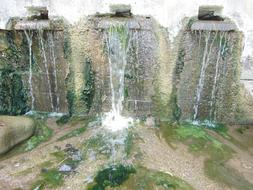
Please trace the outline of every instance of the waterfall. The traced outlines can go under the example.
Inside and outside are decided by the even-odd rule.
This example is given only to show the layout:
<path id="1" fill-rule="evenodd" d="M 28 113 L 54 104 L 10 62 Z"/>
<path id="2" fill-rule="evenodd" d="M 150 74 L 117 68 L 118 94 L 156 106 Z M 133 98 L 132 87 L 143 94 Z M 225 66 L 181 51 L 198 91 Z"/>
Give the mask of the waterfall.
<path id="1" fill-rule="evenodd" d="M 54 42 L 53 33 L 51 32 L 48 33 L 49 44 L 51 59 L 51 60 L 53 64 L 53 68 L 54 82 L 55 87 L 54 91 L 56 96 L 56 106 L 55 111 L 58 112 L 59 112 L 59 96 L 58 87 L 57 74 L 56 59 L 55 54 L 55 50 L 54 52 L 55 46 Z"/>
<path id="2" fill-rule="evenodd" d="M 212 119 L 210 120 L 215 119 L 214 113 L 215 111 L 215 103 L 217 91 L 218 86 L 217 85 L 217 81 L 219 80 L 220 76 L 220 59 L 221 57 L 224 53 L 225 49 L 225 45 L 223 44 L 222 45 L 223 38 L 225 42 L 224 43 L 226 43 L 227 37 L 227 33 L 225 32 L 221 32 L 220 35 L 219 43 L 218 52 L 217 58 L 215 66 L 215 75 L 212 89 L 210 105 L 210 109 L 209 118 Z"/>
<path id="3" fill-rule="evenodd" d="M 44 42 L 43 35 L 43 30 L 39 30 L 38 33 L 39 34 L 38 37 L 40 45 L 42 57 L 43 57 L 43 61 L 45 68 L 46 76 L 48 85 L 48 89 L 50 102 L 51 110 L 54 111 L 54 108 L 52 94 L 52 90 L 50 80 L 49 72 L 48 61 L 46 55 Z"/>
<path id="4" fill-rule="evenodd" d="M 208 47 L 211 36 L 211 32 L 210 31 L 204 36 L 205 40 L 205 45 L 204 52 L 201 64 L 201 70 L 199 79 L 196 92 L 195 103 L 193 108 L 194 110 L 194 114 L 193 119 L 196 120 L 198 115 L 199 107 L 199 105 L 201 98 L 204 86 L 205 80 L 205 78 L 206 70 L 209 64 L 210 55 L 212 50 L 212 47 L 217 35 L 217 32 L 215 32 L 215 36 L 214 36 L 212 41 L 209 47 Z M 200 40 L 201 42 L 201 37 Z"/>
<path id="5" fill-rule="evenodd" d="M 32 76 L 33 78 L 32 63 L 32 44 L 33 32 L 31 31 L 27 31 L 25 30 L 24 32 L 28 43 L 29 49 L 29 78 L 28 83 L 29 81 L 30 94 L 32 102 L 31 103 L 31 111 L 35 110 L 34 109 L 34 105 L 35 99 L 33 91 Z"/>
<path id="6" fill-rule="evenodd" d="M 124 85 L 125 69 L 127 62 L 127 56 L 129 48 L 131 43 L 132 37 L 131 33 L 128 28 L 124 25 L 116 25 L 110 27 L 104 32 L 105 38 L 107 51 L 108 55 L 108 59 L 110 72 L 110 76 L 111 98 L 111 104 L 112 108 L 110 112 L 106 114 L 106 116 L 103 122 L 103 126 L 107 127 L 113 131 L 116 131 L 128 127 L 129 122 L 131 122 L 131 119 L 122 116 L 124 96 Z"/>

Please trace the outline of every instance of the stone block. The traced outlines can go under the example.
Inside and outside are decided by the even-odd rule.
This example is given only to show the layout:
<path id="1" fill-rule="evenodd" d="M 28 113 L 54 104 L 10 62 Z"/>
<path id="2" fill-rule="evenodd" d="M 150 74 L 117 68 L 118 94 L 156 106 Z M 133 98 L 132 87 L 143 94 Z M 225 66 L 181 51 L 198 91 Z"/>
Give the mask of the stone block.
<path id="1" fill-rule="evenodd" d="M 223 7 L 221 6 L 201 6 L 199 7 L 198 18 L 200 20 L 211 20 L 222 21 L 224 20 L 222 16 Z"/>
<path id="2" fill-rule="evenodd" d="M 27 139 L 33 135 L 35 128 L 34 122 L 32 119 L 24 117 L 4 116 L 0 116 L 0 154 L 4 154 L 16 145 L 21 142 Z"/>
<path id="3" fill-rule="evenodd" d="M 131 7 L 130 5 L 120 4 L 113 4 L 115 5 L 110 5 L 110 10 L 115 16 L 120 17 L 128 17 L 132 15 L 131 11 Z"/>

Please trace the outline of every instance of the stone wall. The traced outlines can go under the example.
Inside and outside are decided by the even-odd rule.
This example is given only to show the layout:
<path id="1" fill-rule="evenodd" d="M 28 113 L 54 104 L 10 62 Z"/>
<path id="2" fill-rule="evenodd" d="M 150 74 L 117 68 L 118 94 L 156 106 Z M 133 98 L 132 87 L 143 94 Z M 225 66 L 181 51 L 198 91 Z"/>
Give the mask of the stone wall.
<path id="1" fill-rule="evenodd" d="M 241 32 L 235 31 L 206 31 L 200 30 L 196 31 L 186 30 L 183 35 L 178 55 L 177 70 L 180 79 L 176 86 L 177 90 L 178 104 L 181 110 L 181 119 L 184 120 L 191 119 L 202 120 L 208 120 L 220 122 L 236 122 L 236 115 L 238 111 L 240 86 L 240 62 L 242 47 L 242 36 Z"/>
<path id="2" fill-rule="evenodd" d="M 67 61 L 64 57 L 63 45 L 64 45 L 64 35 L 63 31 L 27 31 L 32 39 L 32 79 L 31 81 L 33 89 L 34 103 L 34 111 L 57 112 L 67 112 L 65 80 L 68 69 Z M 23 114 L 27 111 L 31 111 L 32 105 L 32 99 L 29 81 L 30 72 L 29 47 L 26 35 L 23 30 L 14 30 L 8 31 L 2 30 L 0 33 L 2 43 L 0 53 L 0 71 L 3 72 L 10 70 L 10 75 L 17 74 L 20 78 L 21 82 L 18 87 L 13 86 L 15 83 L 10 83 L 8 88 L 12 89 L 15 88 L 22 88 L 19 93 L 20 95 L 16 94 L 10 102 L 17 98 L 22 98 L 20 93 L 22 90 L 24 98 L 22 103 L 25 104 L 25 109 L 17 114 Z M 13 105 L 7 103 L 8 99 L 2 99 L 2 104 L 6 104 L 6 106 L 13 107 Z M 16 92 L 12 90 L 11 94 Z M 48 65 L 46 69 L 45 63 Z M 4 114 L 12 114 L 7 112 Z"/>
<path id="3" fill-rule="evenodd" d="M 106 46 L 104 35 L 104 31 L 113 24 L 126 24 L 132 33 L 132 40 L 127 62 L 125 73 L 125 90 L 124 113 L 133 116 L 140 116 L 155 113 L 155 105 L 168 104 L 172 86 L 171 80 L 172 76 L 172 68 L 170 62 L 169 52 L 167 38 L 167 34 L 165 30 L 157 24 L 155 20 L 149 17 L 141 17 L 137 16 L 132 18 L 124 18 L 105 16 L 92 16 L 81 20 L 69 30 L 70 38 L 70 45 L 72 52 L 70 56 L 71 66 L 73 73 L 70 87 L 74 87 L 75 91 L 74 100 L 74 111 L 77 114 L 109 112 L 111 108 L 111 100 L 110 75 L 108 59 L 105 46 Z M 87 59 L 91 60 L 91 67 L 95 75 L 95 93 L 93 103 L 91 109 L 87 111 L 87 106 L 83 100 L 83 90 L 85 86 L 84 66 Z M 159 98 L 154 98 L 159 94 L 163 95 Z M 157 87 L 162 85 L 162 87 Z"/>

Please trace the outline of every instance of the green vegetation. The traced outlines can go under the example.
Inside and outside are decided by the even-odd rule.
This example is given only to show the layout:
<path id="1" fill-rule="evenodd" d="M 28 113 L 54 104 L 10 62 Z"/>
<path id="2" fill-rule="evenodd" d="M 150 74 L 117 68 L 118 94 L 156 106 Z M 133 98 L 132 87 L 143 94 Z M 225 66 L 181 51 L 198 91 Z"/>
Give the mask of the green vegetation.
<path id="1" fill-rule="evenodd" d="M 62 141 L 68 139 L 69 138 L 76 137 L 85 132 L 86 131 L 86 127 L 80 127 L 82 128 L 75 129 L 63 136 L 58 139 L 58 141 Z"/>
<path id="2" fill-rule="evenodd" d="M 130 131 L 128 131 L 128 133 L 124 143 L 125 145 L 125 151 L 128 157 L 130 155 L 134 145 L 133 143 L 133 139 L 134 137 L 132 132 Z"/>
<path id="3" fill-rule="evenodd" d="M 237 127 L 236 131 L 241 134 L 245 134 L 243 133 L 248 129 L 250 128 L 247 126 L 243 127 L 245 126 L 242 126 L 238 128 Z"/>
<path id="4" fill-rule="evenodd" d="M 90 59 L 88 58 L 87 57 L 85 61 L 84 72 L 84 78 L 85 84 L 84 88 L 82 92 L 82 99 L 84 102 L 86 106 L 87 112 L 89 112 L 92 105 L 95 92 L 95 74 L 91 67 L 92 63 Z"/>
<path id="5" fill-rule="evenodd" d="M 20 115 L 26 113 L 29 109 L 27 102 L 28 98 L 27 93 L 24 88 L 24 86 L 22 80 L 21 75 L 13 70 L 9 69 L 4 69 L 0 70 L 0 114 L 7 115 Z"/>
<path id="6" fill-rule="evenodd" d="M 108 187 L 115 187 L 120 185 L 129 178 L 130 174 L 132 174 L 136 172 L 134 168 L 131 166 L 125 166 L 121 164 L 119 165 L 114 165 L 107 168 L 103 170 L 98 173 L 94 180 L 94 183 L 90 184 L 88 188 L 86 189 L 91 190 L 105 190 L 107 186 Z"/>
<path id="7" fill-rule="evenodd" d="M 61 164 L 65 164 L 70 166 L 74 168 L 78 167 L 76 166 L 81 162 L 78 160 L 73 160 L 71 156 L 67 153 L 63 151 L 56 151 L 58 152 L 54 152 L 50 154 L 55 157 L 58 163 L 59 161 Z"/>
<path id="8" fill-rule="evenodd" d="M 149 190 L 159 189 L 170 190 L 193 190 L 193 187 L 192 187 L 187 183 L 179 178 L 172 176 L 168 174 L 152 170 L 142 167 L 137 167 L 136 172 L 129 177 L 127 181 L 125 181 L 121 186 L 114 188 L 118 190 L 125 189 L 138 190 L 142 189 Z"/>
<path id="9" fill-rule="evenodd" d="M 45 123 L 41 120 L 36 120 L 36 130 L 34 136 L 32 136 L 27 142 L 26 140 L 25 147 L 25 151 L 29 151 L 35 148 L 40 144 L 48 140 L 49 140 L 53 133 L 52 129 L 51 129 L 45 125 Z"/>
<path id="10" fill-rule="evenodd" d="M 127 50 L 127 48 L 129 44 L 129 37 L 130 39 L 128 28 L 126 25 L 122 24 L 117 24 L 119 25 L 114 25 L 110 26 L 110 28 L 108 29 L 109 34 L 118 34 L 119 39 L 121 44 L 120 44 L 123 49 L 123 50 Z"/>
<path id="11" fill-rule="evenodd" d="M 40 180 L 38 180 L 32 187 L 32 189 L 38 188 L 37 189 L 41 190 L 45 188 L 55 188 L 63 184 L 64 180 L 63 179 L 63 174 L 61 173 L 56 169 L 49 169 L 51 170 L 46 170 L 41 173 L 40 176 Z"/>
<path id="12" fill-rule="evenodd" d="M 220 124 L 216 127 L 211 129 L 206 127 L 203 123 L 202 126 L 197 126 L 190 123 L 186 123 L 179 125 L 169 125 L 163 123 L 160 128 L 162 133 L 168 144 L 172 146 L 172 143 L 180 140 L 185 144 L 189 146 L 189 150 L 196 155 L 201 155 L 208 156 L 204 164 L 205 174 L 212 179 L 220 183 L 223 183 L 238 190 L 243 189 L 252 189 L 253 185 L 248 182 L 240 173 L 226 165 L 226 162 L 232 157 L 233 151 L 231 148 L 219 141 L 214 137 L 210 135 L 208 131 L 213 130 L 219 134 L 223 137 L 228 140 L 234 140 L 227 133 L 227 128 L 223 125 Z"/>
<path id="13" fill-rule="evenodd" d="M 68 123 L 71 118 L 71 116 L 69 115 L 63 115 L 63 116 L 59 118 L 56 122 L 58 125 L 63 125 L 67 123 Z"/>
<path id="14" fill-rule="evenodd" d="M 101 152 L 103 151 L 102 147 L 105 146 L 105 139 L 103 135 L 101 134 L 99 134 L 95 136 L 90 138 L 86 141 L 85 142 L 83 145 L 83 151 L 84 155 L 86 155 L 88 150 L 91 149 L 92 149 L 96 151 L 96 150 Z"/>
<path id="15" fill-rule="evenodd" d="M 188 22 L 186 28 L 188 30 L 190 30 L 192 25 L 194 25 L 192 24 L 198 20 L 198 18 L 196 16 L 195 17 L 191 17 Z"/>
<path id="16" fill-rule="evenodd" d="M 239 190 L 249 190 L 253 189 L 253 185 L 248 182 L 238 171 L 228 166 L 226 166 L 225 162 L 222 160 L 212 160 L 210 159 L 205 161 L 205 172 L 207 175 L 207 176 L 216 181 L 222 183 L 224 183 L 230 187 Z"/>

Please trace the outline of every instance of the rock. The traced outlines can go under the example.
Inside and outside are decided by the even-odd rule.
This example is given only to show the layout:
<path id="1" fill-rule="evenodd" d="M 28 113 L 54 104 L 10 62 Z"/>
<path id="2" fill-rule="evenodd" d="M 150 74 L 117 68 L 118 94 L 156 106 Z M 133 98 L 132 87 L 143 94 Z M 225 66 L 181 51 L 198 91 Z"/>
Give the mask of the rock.
<path id="1" fill-rule="evenodd" d="M 9 45 L 8 44 L 7 38 L 5 34 L 5 33 L 0 32 L 0 52 L 5 51 L 7 48 L 8 50 Z"/>
<path id="2" fill-rule="evenodd" d="M 132 16 L 131 10 L 131 6 L 130 5 L 120 4 L 113 4 L 115 5 L 110 5 L 110 10 L 115 16 L 120 17 L 127 17 Z"/>
<path id="3" fill-rule="evenodd" d="M 28 14 L 28 18 L 31 20 L 47 20 L 49 19 L 48 14 L 48 12 L 47 7 L 33 6 L 29 6 L 27 7 L 26 7 Z"/>
<path id="4" fill-rule="evenodd" d="M 147 117 L 147 118 L 145 122 L 145 126 L 150 127 L 155 127 L 155 118 L 151 116 Z"/>
<path id="5" fill-rule="evenodd" d="M 80 151 L 75 151 L 77 152 L 73 153 L 71 157 L 73 161 L 81 161 L 82 159 L 82 155 Z"/>
<path id="6" fill-rule="evenodd" d="M 73 170 L 72 167 L 66 164 L 64 164 L 61 166 L 60 167 L 58 171 L 61 172 L 71 172 Z"/>
<path id="7" fill-rule="evenodd" d="M 16 145 L 21 142 L 27 139 L 33 135 L 35 128 L 34 121 L 31 119 L 26 117 L 8 116 L 0 116 L 0 154 L 4 154 Z"/>
<path id="8" fill-rule="evenodd" d="M 221 6 L 200 6 L 199 8 L 198 19 L 201 20 L 209 20 L 222 21 L 225 19 L 220 15 L 222 15 L 223 7 Z"/>

